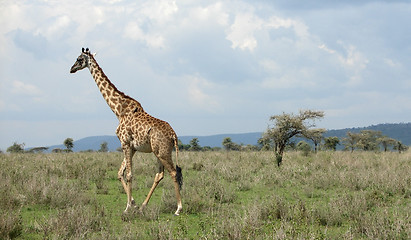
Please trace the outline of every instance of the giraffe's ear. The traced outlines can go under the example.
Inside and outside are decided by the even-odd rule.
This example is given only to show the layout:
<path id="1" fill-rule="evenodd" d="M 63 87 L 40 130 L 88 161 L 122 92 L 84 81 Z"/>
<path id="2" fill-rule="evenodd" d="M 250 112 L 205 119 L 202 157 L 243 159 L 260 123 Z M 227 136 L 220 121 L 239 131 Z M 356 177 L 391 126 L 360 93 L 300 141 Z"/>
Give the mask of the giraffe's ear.
<path id="1" fill-rule="evenodd" d="M 93 53 L 92 55 L 94 58 L 97 54 L 97 51 L 96 53 Z"/>

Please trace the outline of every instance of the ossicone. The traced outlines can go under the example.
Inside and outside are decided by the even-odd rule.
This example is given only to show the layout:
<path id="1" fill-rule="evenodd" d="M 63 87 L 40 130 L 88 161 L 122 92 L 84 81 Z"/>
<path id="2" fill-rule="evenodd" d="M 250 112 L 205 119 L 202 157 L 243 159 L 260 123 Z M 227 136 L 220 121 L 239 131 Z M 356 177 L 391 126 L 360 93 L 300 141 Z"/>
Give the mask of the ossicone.
<path id="1" fill-rule="evenodd" d="M 89 48 L 84 49 L 83 47 L 82 49 L 83 54 L 84 53 L 88 53 L 89 52 Z"/>

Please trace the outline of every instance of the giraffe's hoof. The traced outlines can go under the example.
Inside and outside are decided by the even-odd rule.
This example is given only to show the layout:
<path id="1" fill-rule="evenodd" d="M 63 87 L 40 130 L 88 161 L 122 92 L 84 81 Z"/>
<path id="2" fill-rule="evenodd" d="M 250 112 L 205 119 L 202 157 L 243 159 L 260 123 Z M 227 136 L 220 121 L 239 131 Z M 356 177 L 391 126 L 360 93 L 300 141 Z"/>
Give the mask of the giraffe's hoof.
<path id="1" fill-rule="evenodd" d="M 179 216 L 180 214 L 180 212 L 182 209 L 181 205 L 179 205 L 175 213 L 174 212 L 174 216 Z"/>
<path id="2" fill-rule="evenodd" d="M 127 205 L 126 209 L 122 212 L 125 214 L 126 214 L 130 212 L 132 212 L 133 209 L 131 205 Z"/>

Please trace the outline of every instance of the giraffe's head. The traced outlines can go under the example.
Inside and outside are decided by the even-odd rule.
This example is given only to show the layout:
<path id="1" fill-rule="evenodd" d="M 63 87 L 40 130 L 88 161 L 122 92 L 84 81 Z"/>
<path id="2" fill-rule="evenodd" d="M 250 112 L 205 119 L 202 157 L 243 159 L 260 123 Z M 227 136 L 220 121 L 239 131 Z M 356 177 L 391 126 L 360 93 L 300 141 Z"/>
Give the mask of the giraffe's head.
<path id="1" fill-rule="evenodd" d="M 91 53 L 90 52 L 88 48 L 86 49 L 82 48 L 82 52 L 74 64 L 71 68 L 70 73 L 74 73 L 79 70 L 81 70 L 87 67 L 89 67 L 89 62 Z"/>

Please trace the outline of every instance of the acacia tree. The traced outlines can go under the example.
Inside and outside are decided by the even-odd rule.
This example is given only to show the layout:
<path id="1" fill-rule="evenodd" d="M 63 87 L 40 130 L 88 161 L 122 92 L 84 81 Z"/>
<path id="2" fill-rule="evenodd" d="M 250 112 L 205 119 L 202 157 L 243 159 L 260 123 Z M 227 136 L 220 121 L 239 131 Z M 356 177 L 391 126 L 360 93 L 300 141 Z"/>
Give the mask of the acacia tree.
<path id="1" fill-rule="evenodd" d="M 225 137 L 227 138 L 224 138 L 222 144 L 227 151 L 239 151 L 241 148 L 241 146 L 231 141 L 233 140 L 229 137 Z"/>
<path id="2" fill-rule="evenodd" d="M 323 128 L 319 128 L 317 129 L 308 129 L 304 134 L 303 132 L 304 137 L 310 140 L 314 143 L 314 152 L 317 153 L 317 150 L 318 146 L 321 142 L 323 138 L 323 135 L 326 131 L 327 130 Z"/>
<path id="3" fill-rule="evenodd" d="M 399 154 L 400 153 L 404 151 L 407 151 L 409 147 L 401 143 L 401 141 L 397 141 L 393 148 L 394 150 L 398 150 Z"/>
<path id="4" fill-rule="evenodd" d="M 394 139 L 387 136 L 383 136 L 376 140 L 382 145 L 384 149 L 384 152 L 388 152 L 387 151 L 390 146 L 394 147 L 397 142 L 398 141 Z"/>
<path id="5" fill-rule="evenodd" d="M 109 148 L 108 150 L 108 143 L 105 141 L 100 144 L 100 149 L 97 151 L 102 152 L 108 152 Z"/>
<path id="6" fill-rule="evenodd" d="M 339 138 L 334 136 L 335 137 L 330 137 L 324 138 L 324 146 L 326 149 L 330 149 L 331 150 L 336 151 L 336 148 L 337 146 L 340 142 Z"/>
<path id="7" fill-rule="evenodd" d="M 357 145 L 358 140 L 359 142 L 360 135 L 358 133 L 348 132 L 346 133 L 347 137 L 342 140 L 346 150 L 350 149 L 352 153 L 354 151 Z"/>
<path id="8" fill-rule="evenodd" d="M 284 151 L 286 146 L 289 142 L 292 137 L 297 136 L 304 136 L 310 128 L 315 127 L 315 120 L 319 119 L 324 117 L 324 111 L 300 110 L 298 115 L 284 113 L 280 115 L 274 115 L 270 117 L 270 121 L 274 121 L 274 126 L 268 129 L 265 134 L 268 138 L 272 139 L 274 143 L 274 148 L 277 164 L 279 166 L 281 165 Z"/>
<path id="9" fill-rule="evenodd" d="M 24 152 L 24 148 L 25 144 L 24 143 L 20 144 L 16 142 L 14 142 L 12 146 L 8 147 L 6 151 L 10 153 L 22 153 Z"/>
<path id="10" fill-rule="evenodd" d="M 67 153 L 68 152 L 72 152 L 72 148 L 74 147 L 73 139 L 71 138 L 66 138 L 63 143 L 65 145 Z"/>
<path id="11" fill-rule="evenodd" d="M 188 150 L 193 151 L 200 151 L 201 149 L 201 145 L 200 147 L 198 138 L 193 138 L 190 142 L 190 149 Z"/>
<path id="12" fill-rule="evenodd" d="M 190 144 L 183 144 L 181 140 L 179 138 L 178 142 L 178 146 L 179 150 L 189 150 L 190 148 Z"/>
<path id="13" fill-rule="evenodd" d="M 366 151 L 375 151 L 379 149 L 379 145 L 378 138 L 379 140 L 382 136 L 382 135 L 381 131 L 369 130 L 362 130 L 359 135 L 359 139 L 357 143 L 358 148 L 363 150 Z"/>
<path id="14" fill-rule="evenodd" d="M 270 150 L 271 146 L 271 140 L 264 135 L 262 137 L 258 139 L 258 142 L 257 142 L 260 147 L 260 150 L 265 151 L 266 151 Z"/>

